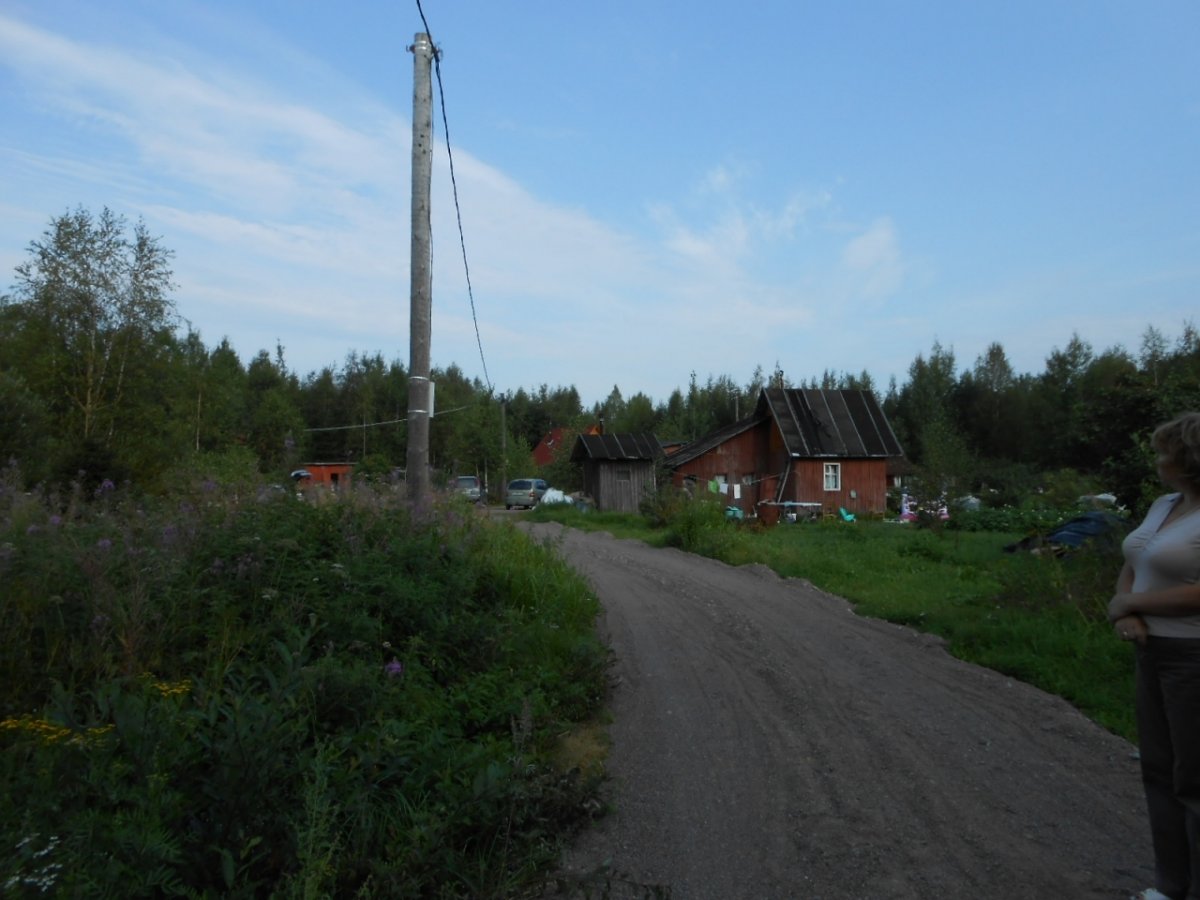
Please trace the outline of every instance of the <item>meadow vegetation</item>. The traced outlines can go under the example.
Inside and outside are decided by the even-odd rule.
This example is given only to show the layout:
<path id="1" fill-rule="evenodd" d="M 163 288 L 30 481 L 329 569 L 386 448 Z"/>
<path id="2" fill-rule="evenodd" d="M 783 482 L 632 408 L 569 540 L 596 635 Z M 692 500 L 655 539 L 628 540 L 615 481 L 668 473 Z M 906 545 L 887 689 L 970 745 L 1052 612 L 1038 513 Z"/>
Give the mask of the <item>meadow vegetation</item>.
<path id="1" fill-rule="evenodd" d="M 568 837 L 594 807 L 598 770 L 573 758 L 594 753 L 594 721 L 602 708 L 608 656 L 592 630 L 598 604 L 584 583 L 544 547 L 452 500 L 417 509 L 389 488 L 344 492 L 336 503 L 301 502 L 290 490 L 196 478 L 167 497 L 140 496 L 110 481 L 60 494 L 28 492 L 12 467 L 0 479 L 0 579 L 5 625 L 0 663 L 0 847 L 4 896 L 123 897 L 514 897 L 536 888 Z"/>
<path id="2" fill-rule="evenodd" d="M 723 505 L 703 498 L 692 500 L 668 488 L 644 502 L 641 515 L 583 513 L 569 506 L 538 508 L 532 515 L 662 546 L 673 546 L 736 565 L 763 563 L 783 577 L 800 578 L 851 601 L 858 613 L 898 623 L 944 637 L 948 650 L 962 659 L 1000 671 L 1066 699 L 1107 729 L 1130 739 L 1134 738 L 1132 648 L 1113 637 L 1105 612 L 1122 562 L 1118 539 L 1068 554 L 1004 552 L 1007 545 L 1078 514 L 1078 508 L 1033 506 L 1003 510 L 957 511 L 948 522 L 929 523 L 932 527 L 866 518 L 850 524 L 837 520 L 767 527 L 725 519 Z M 999 522 L 1006 530 L 991 530 Z"/>

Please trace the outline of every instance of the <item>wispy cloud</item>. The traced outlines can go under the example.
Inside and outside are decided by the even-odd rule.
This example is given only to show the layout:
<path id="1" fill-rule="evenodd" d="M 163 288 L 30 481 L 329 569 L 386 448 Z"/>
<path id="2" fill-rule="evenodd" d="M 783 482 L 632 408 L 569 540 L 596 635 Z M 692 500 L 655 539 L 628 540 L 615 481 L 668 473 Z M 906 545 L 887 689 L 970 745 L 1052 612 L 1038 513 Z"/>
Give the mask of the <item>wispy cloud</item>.
<path id="1" fill-rule="evenodd" d="M 857 235 L 846 244 L 842 252 L 842 264 L 851 278 L 852 288 L 865 300 L 879 300 L 885 298 L 897 290 L 903 281 L 905 270 L 895 226 L 889 217 L 877 218 L 864 232 Z"/>
<path id="2" fill-rule="evenodd" d="M 303 370 L 340 358 L 350 349 L 407 346 L 409 123 L 363 96 L 348 96 L 334 108 L 319 109 L 232 70 L 216 59 L 190 59 L 186 66 L 152 45 L 135 51 L 75 40 L 0 16 L 0 56 L 39 99 L 40 110 L 117 144 L 114 154 L 79 145 L 73 155 L 24 152 L 23 166 L 50 169 L 80 182 L 111 184 L 176 249 L 181 311 L 209 337 L 236 331 L 262 341 L 280 337 Z M 754 169 L 745 163 L 713 165 L 689 201 L 703 208 L 685 218 L 667 205 L 651 211 L 652 231 L 618 230 L 580 211 L 546 202 L 463 148 L 455 148 L 456 177 L 476 300 L 475 318 L 468 302 L 445 158 L 438 146 L 433 189 L 436 358 L 473 366 L 476 317 L 494 376 L 515 373 L 518 381 L 581 382 L 578 372 L 610 369 L 613 348 L 646 360 L 660 355 L 665 334 L 692 353 L 717 353 L 728 345 L 751 366 L 765 330 L 778 332 L 810 323 L 813 307 L 796 289 L 774 284 L 753 272 L 763 244 L 790 241 L 830 199 L 828 193 L 792 194 L 771 207 L 749 203 L 742 192 Z M 886 278 L 890 230 L 870 230 L 847 249 L 847 262 L 874 285 Z"/>

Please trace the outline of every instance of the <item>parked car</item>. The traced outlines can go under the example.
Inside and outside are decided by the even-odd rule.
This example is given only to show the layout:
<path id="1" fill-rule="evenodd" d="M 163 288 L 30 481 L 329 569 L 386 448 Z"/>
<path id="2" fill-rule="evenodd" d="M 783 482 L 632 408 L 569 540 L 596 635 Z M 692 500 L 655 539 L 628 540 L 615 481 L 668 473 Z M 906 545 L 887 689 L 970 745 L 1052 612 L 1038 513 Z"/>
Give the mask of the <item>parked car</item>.
<path id="1" fill-rule="evenodd" d="M 477 476 L 471 475 L 461 475 L 456 477 L 455 482 L 455 490 L 466 497 L 471 501 L 475 503 L 481 502 L 483 498 L 481 481 Z"/>
<path id="2" fill-rule="evenodd" d="M 523 478 L 510 481 L 505 494 L 505 508 L 510 510 L 515 507 L 532 508 L 539 502 L 549 487 L 545 480 L 534 478 Z"/>

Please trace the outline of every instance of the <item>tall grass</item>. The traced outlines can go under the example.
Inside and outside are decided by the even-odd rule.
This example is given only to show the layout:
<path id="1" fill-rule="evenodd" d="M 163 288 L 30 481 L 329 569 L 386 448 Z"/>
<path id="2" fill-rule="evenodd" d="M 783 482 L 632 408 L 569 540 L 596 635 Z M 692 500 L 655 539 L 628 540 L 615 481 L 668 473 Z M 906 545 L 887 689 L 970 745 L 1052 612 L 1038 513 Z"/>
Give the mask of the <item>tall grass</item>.
<path id="1" fill-rule="evenodd" d="M 853 523 L 834 521 L 762 527 L 725 521 L 719 504 L 697 499 L 690 508 L 665 518 L 660 527 L 645 535 L 646 520 L 631 522 L 624 534 L 659 545 L 668 543 L 736 565 L 764 563 L 782 576 L 804 578 L 824 590 L 851 600 L 859 613 L 899 623 L 942 636 L 951 654 L 1000 671 L 1063 697 L 1107 729 L 1132 739 L 1136 732 L 1132 709 L 1132 649 L 1114 637 L 1104 615 L 1122 561 L 1116 543 L 1062 556 L 1004 552 L 1004 547 L 1026 533 L 942 528 L 937 531 L 888 522 L 864 520 Z M 583 528 L 610 527 L 610 522 L 549 509 L 539 512 L 544 517 L 564 515 L 564 522 Z M 1009 526 L 1032 527 L 1069 518 L 1072 512 L 1038 510 L 1036 523 L 1007 517 Z"/>
<path id="2" fill-rule="evenodd" d="M 123 487 L 105 483 L 94 495 L 25 495 L 11 470 L 0 482 L 0 599 L 6 627 L 0 635 L 0 763 L 5 789 L 0 800 L 0 880 L 8 896 L 513 897 L 532 890 L 593 802 L 596 781 L 561 760 L 560 736 L 600 710 L 608 656 L 592 629 L 598 606 L 583 582 L 549 551 L 455 503 L 417 510 L 386 490 L 345 492 L 337 503 L 309 504 L 270 488 L 233 491 L 204 480 L 162 500 L 129 496 Z"/>

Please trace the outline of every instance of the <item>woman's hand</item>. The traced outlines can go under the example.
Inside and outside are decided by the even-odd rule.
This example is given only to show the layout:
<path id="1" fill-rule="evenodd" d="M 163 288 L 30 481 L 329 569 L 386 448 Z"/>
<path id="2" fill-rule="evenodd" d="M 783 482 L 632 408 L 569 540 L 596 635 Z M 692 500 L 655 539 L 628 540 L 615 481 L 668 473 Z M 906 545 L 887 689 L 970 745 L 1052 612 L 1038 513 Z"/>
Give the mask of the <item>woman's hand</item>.
<path id="1" fill-rule="evenodd" d="M 1128 615 L 1114 621 L 1114 631 L 1121 640 L 1135 642 L 1140 645 L 1145 643 L 1148 633 L 1144 620 L 1139 615 Z"/>

